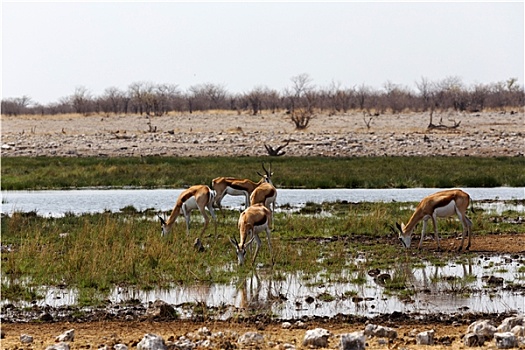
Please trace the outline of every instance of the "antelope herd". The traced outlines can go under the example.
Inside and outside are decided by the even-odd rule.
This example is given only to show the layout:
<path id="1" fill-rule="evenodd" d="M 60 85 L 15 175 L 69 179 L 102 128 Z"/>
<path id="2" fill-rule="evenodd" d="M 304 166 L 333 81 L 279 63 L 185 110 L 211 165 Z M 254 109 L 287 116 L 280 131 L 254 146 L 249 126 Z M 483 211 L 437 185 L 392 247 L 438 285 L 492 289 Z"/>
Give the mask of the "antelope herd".
<path id="1" fill-rule="evenodd" d="M 214 205 L 221 209 L 221 202 L 225 195 L 238 196 L 244 196 L 246 208 L 241 213 L 238 221 L 239 241 L 233 237 L 229 240 L 234 247 L 239 265 L 244 265 L 246 258 L 246 250 L 254 241 L 256 246 L 252 261 L 254 263 L 261 246 L 261 240 L 258 234 L 265 230 L 272 262 L 274 263 L 271 245 L 271 228 L 273 228 L 273 216 L 277 195 L 277 191 L 271 180 L 273 173 L 270 166 L 267 170 L 263 163 L 262 166 L 265 174 L 257 173 L 261 178 L 257 183 L 250 180 L 230 177 L 217 177 L 212 180 L 212 188 L 205 185 L 194 185 L 185 190 L 180 194 L 168 219 L 166 220 L 159 216 L 163 236 L 169 233 L 178 216 L 182 214 L 185 218 L 187 235 L 190 230 L 190 214 L 192 210 L 198 209 L 205 220 L 200 235 L 202 236 L 208 227 L 209 219 L 206 213 L 207 208 L 214 221 L 216 235 L 217 231 L 217 218 L 215 213 Z M 400 241 L 405 249 L 410 247 L 414 229 L 419 222 L 423 221 L 423 227 L 418 248 L 421 249 L 427 226 L 427 221 L 431 218 L 434 229 L 438 250 L 441 250 L 436 218 L 441 217 L 448 217 L 457 215 L 463 227 L 462 238 L 458 251 L 462 250 L 466 234 L 469 237 L 465 250 L 469 250 L 471 245 L 472 227 L 472 222 L 466 215 L 470 203 L 473 212 L 471 197 L 465 192 L 458 189 L 440 191 L 423 198 L 416 208 L 406 225 L 402 223 L 396 223 Z"/>

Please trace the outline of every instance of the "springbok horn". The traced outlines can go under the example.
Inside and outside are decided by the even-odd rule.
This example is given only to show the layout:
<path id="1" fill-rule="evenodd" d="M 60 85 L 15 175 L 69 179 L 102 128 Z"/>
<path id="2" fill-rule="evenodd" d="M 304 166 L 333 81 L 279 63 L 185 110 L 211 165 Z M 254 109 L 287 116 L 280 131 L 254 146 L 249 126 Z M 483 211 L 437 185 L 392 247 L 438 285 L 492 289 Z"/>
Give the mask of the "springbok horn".
<path id="1" fill-rule="evenodd" d="M 396 226 L 399 230 L 400 232 L 404 232 L 403 231 L 400 224 L 397 222 L 396 221 Z"/>
<path id="2" fill-rule="evenodd" d="M 267 176 L 270 176 L 270 174 L 266 168 L 265 169 L 264 163 L 263 161 L 262 166 L 262 167 L 265 172 Z"/>
<path id="3" fill-rule="evenodd" d="M 238 248 L 238 244 L 235 238 L 230 238 L 230 242 L 233 244 L 236 249 Z"/>

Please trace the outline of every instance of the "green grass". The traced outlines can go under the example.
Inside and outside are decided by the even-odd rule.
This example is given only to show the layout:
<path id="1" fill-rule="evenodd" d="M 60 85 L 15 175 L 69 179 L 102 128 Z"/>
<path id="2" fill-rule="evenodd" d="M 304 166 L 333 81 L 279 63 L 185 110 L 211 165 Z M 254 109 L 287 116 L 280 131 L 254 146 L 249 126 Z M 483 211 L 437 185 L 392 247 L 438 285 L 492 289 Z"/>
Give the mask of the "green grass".
<path id="1" fill-rule="evenodd" d="M 179 219 L 171 234 L 161 238 L 159 224 L 153 215 L 131 210 L 125 213 L 84 214 L 80 216 L 68 215 L 62 218 L 43 218 L 30 213 L 16 213 L 1 220 L 1 244 L 13 246 L 13 251 L 2 253 L 2 297 L 38 298 L 37 287 L 44 285 L 57 285 L 78 288 L 81 292 L 81 303 L 88 304 L 94 299 L 100 300 L 116 285 L 137 287 L 141 289 L 168 288 L 176 284 L 182 285 L 227 283 L 251 271 L 252 266 L 237 267 L 235 252 L 228 239 L 238 234 L 235 222 L 239 212 L 224 210 L 215 238 L 212 224 L 202 239 L 207 249 L 199 254 L 193 247 L 193 242 L 202 223 L 194 216 L 191 234 L 187 236 L 183 220 Z M 322 205 L 331 215 L 294 214 L 276 213 L 275 228 L 272 232 L 272 243 L 275 265 L 271 271 L 277 280 L 288 273 L 302 273 L 306 281 L 320 274 L 330 281 L 347 280 L 355 283 L 364 281 L 366 271 L 373 268 L 388 269 L 401 263 L 416 266 L 426 260 L 438 266 L 448 259 L 458 259 L 455 253 L 435 253 L 427 249 L 405 251 L 387 225 L 411 214 L 405 209 L 409 203 L 370 203 L 352 204 L 332 203 Z M 496 232 L 524 233 L 524 225 L 501 226 L 480 210 L 470 214 L 474 227 L 474 247 L 476 236 Z M 266 268 L 272 266 L 266 237 L 261 237 L 263 245 L 256 262 Z M 462 226 L 456 221 L 439 220 L 440 230 L 445 235 L 460 231 Z M 389 289 L 402 289 L 406 281 L 401 270 L 394 275 Z M 355 260 L 364 258 L 357 266 Z"/>
<path id="2" fill-rule="evenodd" d="M 525 158 L 509 157 L 487 158 L 463 157 L 375 157 L 353 158 L 303 157 L 229 157 L 215 158 L 153 157 L 131 158 L 15 157 L 3 157 L 1 172 L 2 177 L 1 190 L 63 189 L 85 187 L 105 187 L 180 188 L 195 184 L 210 184 L 213 178 L 219 176 L 232 176 L 251 179 L 255 181 L 259 179 L 257 172 L 262 172 L 261 163 L 272 163 L 273 179 L 277 187 L 284 188 L 397 188 L 420 187 L 444 188 L 453 187 L 493 187 L 502 186 L 525 187 Z"/>

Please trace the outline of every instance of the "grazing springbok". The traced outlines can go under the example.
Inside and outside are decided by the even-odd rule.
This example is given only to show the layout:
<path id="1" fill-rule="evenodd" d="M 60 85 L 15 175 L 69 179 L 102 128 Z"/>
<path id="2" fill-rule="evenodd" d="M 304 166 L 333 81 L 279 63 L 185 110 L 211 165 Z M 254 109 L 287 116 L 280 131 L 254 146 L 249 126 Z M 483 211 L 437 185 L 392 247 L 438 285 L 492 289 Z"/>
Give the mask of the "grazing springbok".
<path id="1" fill-rule="evenodd" d="M 468 243 L 465 250 L 469 250 L 471 245 L 472 227 L 472 222 L 466 215 L 470 203 L 472 204 L 470 197 L 466 192 L 458 189 L 452 189 L 437 192 L 426 197 L 418 204 L 415 211 L 406 225 L 402 224 L 396 223 L 397 228 L 400 230 L 399 234 L 399 238 L 405 248 L 409 248 L 411 244 L 411 236 L 417 223 L 423 220 L 423 225 L 420 242 L 418 248 L 421 249 L 427 225 L 428 219 L 432 219 L 438 250 L 441 249 L 436 220 L 439 217 L 448 217 L 456 214 L 461 222 L 463 227 L 462 240 L 458 251 L 462 251 L 465 235 L 468 234 Z"/>
<path id="2" fill-rule="evenodd" d="M 221 206 L 221 202 L 225 195 L 240 196 L 245 196 L 245 201 L 246 209 L 250 204 L 250 195 L 257 187 L 264 183 L 271 183 L 271 176 L 274 174 L 271 171 L 271 163 L 268 171 L 262 163 L 262 167 L 265 172 L 264 175 L 258 172 L 256 173 L 262 177 L 258 183 L 254 182 L 248 179 L 242 179 L 231 177 L 217 177 L 212 180 L 212 187 L 216 192 L 215 204 L 220 208 Z"/>
<path id="3" fill-rule="evenodd" d="M 189 234 L 190 226 L 190 215 L 192 210 L 198 209 L 204 218 L 204 226 L 200 235 L 203 235 L 209 223 L 209 219 L 204 208 L 207 208 L 215 222 L 215 233 L 217 229 L 216 221 L 217 221 L 213 205 L 215 197 L 215 192 L 205 185 L 194 185 L 182 192 L 179 196 L 169 218 L 166 220 L 159 216 L 161 223 L 162 233 L 161 231 L 162 236 L 168 234 L 177 218 L 181 213 L 184 215 L 186 222 L 187 234 Z"/>
<path id="4" fill-rule="evenodd" d="M 264 206 L 260 204 L 256 204 L 249 207 L 241 213 L 238 221 L 238 225 L 240 237 L 239 243 L 235 238 L 230 238 L 230 241 L 235 248 L 239 265 L 243 265 L 246 257 L 246 249 L 255 239 L 256 246 L 252 261 L 252 265 L 254 263 L 261 245 L 261 241 L 258 234 L 259 232 L 266 231 L 267 238 L 273 266 L 273 257 L 270 236 L 270 227 L 272 219 L 272 212 Z"/>

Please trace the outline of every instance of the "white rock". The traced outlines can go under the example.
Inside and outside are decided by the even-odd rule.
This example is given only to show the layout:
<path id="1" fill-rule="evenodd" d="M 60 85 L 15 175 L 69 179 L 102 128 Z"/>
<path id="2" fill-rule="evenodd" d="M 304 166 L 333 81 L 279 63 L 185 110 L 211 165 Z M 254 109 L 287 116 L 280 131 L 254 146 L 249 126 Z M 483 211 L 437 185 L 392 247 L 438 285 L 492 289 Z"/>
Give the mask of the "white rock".
<path id="1" fill-rule="evenodd" d="M 128 346 L 124 344 L 118 343 L 120 344 L 115 344 L 113 348 L 116 350 L 128 350 Z"/>
<path id="2" fill-rule="evenodd" d="M 323 347 L 327 347 L 328 343 L 328 337 L 330 336 L 330 332 L 328 330 L 321 328 L 315 328 L 317 329 L 309 330 L 307 331 L 303 340 L 303 346 Z"/>
<path id="3" fill-rule="evenodd" d="M 516 325 L 518 326 L 514 326 L 510 331 L 512 333 L 516 336 L 519 336 L 524 337 L 525 335 L 525 327 L 520 325 Z"/>
<path id="4" fill-rule="evenodd" d="M 499 349 L 504 349 L 517 348 L 518 346 L 518 342 L 516 337 L 513 333 L 509 332 L 504 332 L 502 333 L 494 333 L 494 338 L 496 343 L 496 347 Z"/>
<path id="5" fill-rule="evenodd" d="M 141 341 L 137 344 L 137 349 L 140 350 L 166 350 L 167 348 L 164 341 L 160 336 L 153 334 L 145 334 L 145 335 Z"/>
<path id="6" fill-rule="evenodd" d="M 248 332 L 246 333 L 245 333 L 239 337 L 238 342 L 242 344 L 255 344 L 264 342 L 264 336 L 256 332 Z"/>
<path id="7" fill-rule="evenodd" d="M 68 343 L 62 342 L 51 346 L 49 346 L 44 350 L 70 350 L 70 347 Z"/>
<path id="8" fill-rule="evenodd" d="M 422 332 L 416 335 L 416 343 L 419 345 L 433 345 L 434 343 L 434 335 L 435 331 L 434 330 L 430 330 L 428 331 Z"/>
<path id="9" fill-rule="evenodd" d="M 74 337 L 75 333 L 74 329 L 71 329 L 67 331 L 56 337 L 55 341 L 59 342 L 63 342 L 74 341 Z"/>
<path id="10" fill-rule="evenodd" d="M 201 335 L 202 336 L 209 336 L 211 335 L 211 331 L 206 327 L 204 327 L 200 328 L 197 332 L 197 334 Z"/>
<path id="11" fill-rule="evenodd" d="M 20 337 L 20 339 L 21 343 L 28 344 L 33 342 L 33 337 L 27 334 L 22 334 Z"/>
<path id="12" fill-rule="evenodd" d="M 282 328 L 285 329 L 290 329 L 292 326 L 293 325 L 289 322 L 283 322 L 281 325 Z"/>
<path id="13" fill-rule="evenodd" d="M 397 333 L 394 329 L 387 327 L 381 326 L 379 325 L 369 324 L 365 326 L 364 334 L 368 336 L 383 337 L 393 339 L 397 338 Z"/>
<path id="14" fill-rule="evenodd" d="M 509 332 L 513 328 L 516 326 L 525 326 L 525 315 L 521 315 L 519 316 L 509 317 L 505 318 L 501 324 L 497 327 L 497 332 L 501 333 L 504 332 Z"/>
<path id="15" fill-rule="evenodd" d="M 364 333 L 365 332 L 357 331 L 359 332 L 354 332 L 341 335 L 341 350 L 363 350 L 365 349 L 366 341 L 366 337 Z"/>
<path id="16" fill-rule="evenodd" d="M 465 346 L 470 347 L 478 347 L 483 346 L 485 339 L 486 338 L 482 335 L 478 335 L 474 333 L 467 333 L 463 338 L 463 342 Z"/>
<path id="17" fill-rule="evenodd" d="M 495 331 L 496 333 L 496 328 L 492 323 L 492 321 L 488 320 L 478 320 L 468 326 L 467 333 L 474 333 L 478 335 L 482 335 L 488 340 L 493 338 Z"/>

